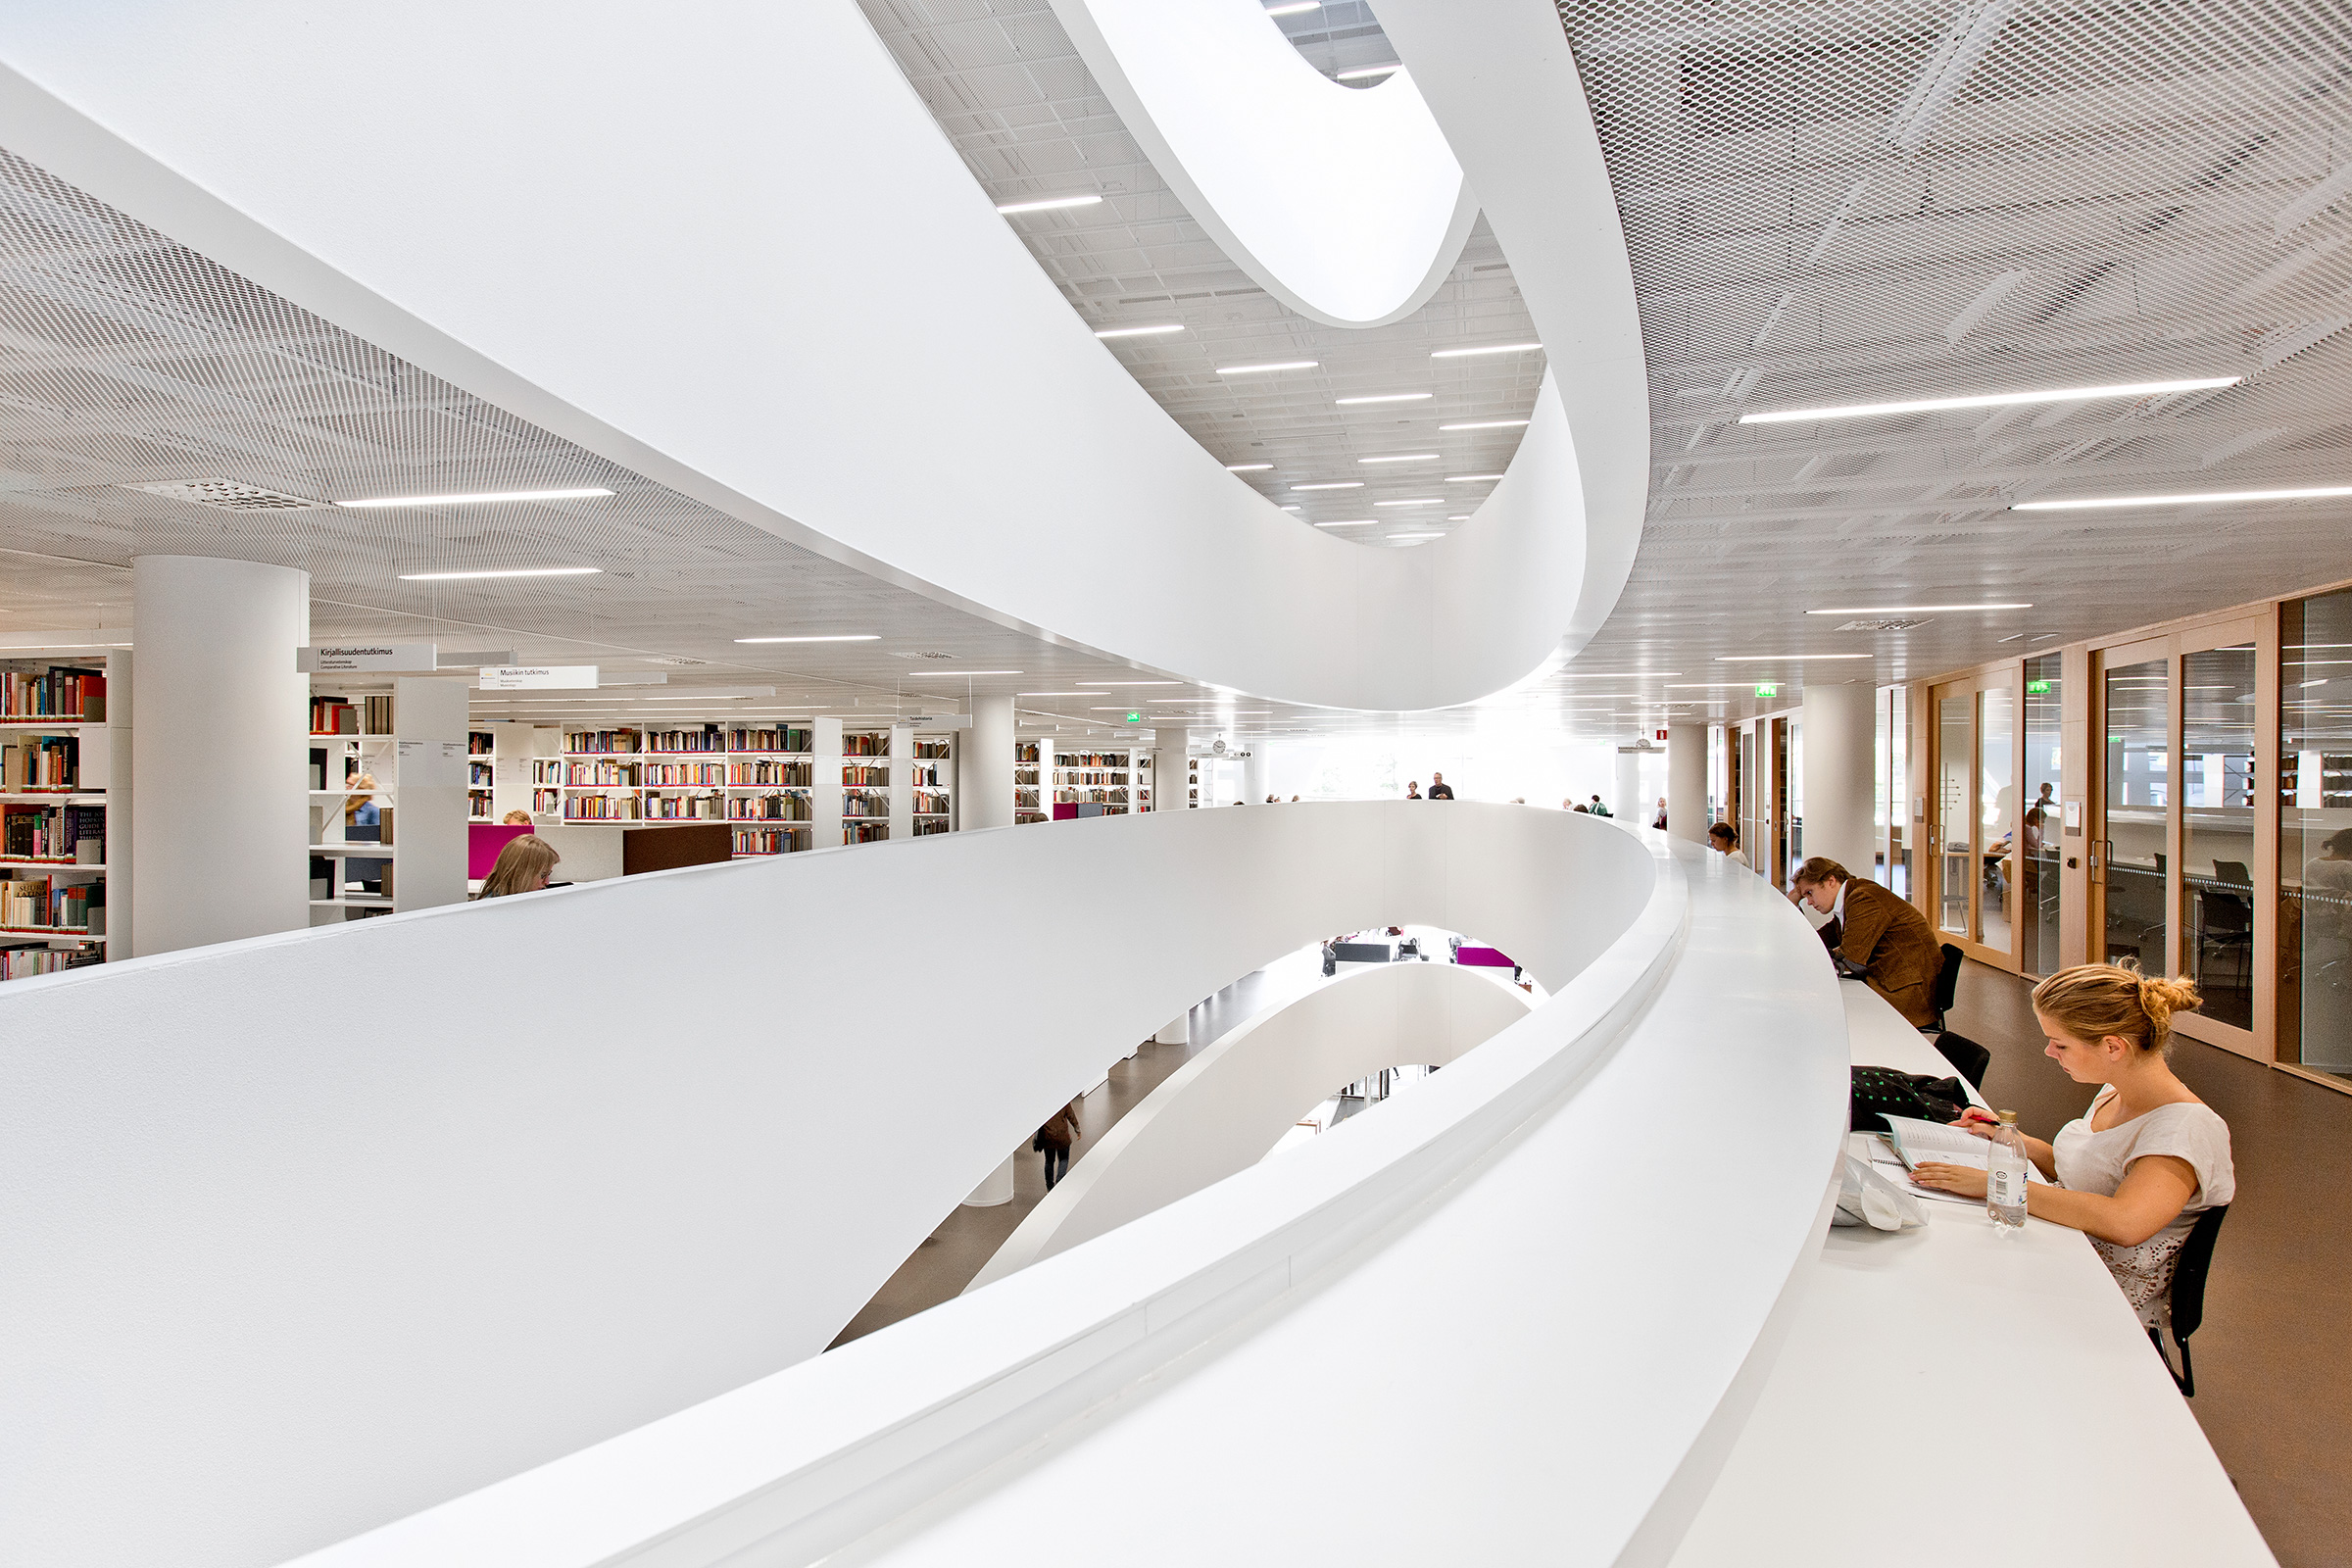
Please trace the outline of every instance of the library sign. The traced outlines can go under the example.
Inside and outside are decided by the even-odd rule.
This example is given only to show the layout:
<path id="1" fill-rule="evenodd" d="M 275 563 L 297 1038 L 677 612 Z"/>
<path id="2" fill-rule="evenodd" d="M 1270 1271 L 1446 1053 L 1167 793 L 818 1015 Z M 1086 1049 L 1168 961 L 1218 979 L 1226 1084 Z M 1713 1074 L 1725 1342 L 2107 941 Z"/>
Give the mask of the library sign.
<path id="1" fill-rule="evenodd" d="M 551 666 L 486 665 L 480 667 L 477 685 L 479 690 L 570 689 L 597 689 L 599 685 L 599 666 Z"/>
<path id="2" fill-rule="evenodd" d="M 296 650 L 296 670 L 303 673 L 333 673 L 367 671 L 430 672 L 436 668 L 437 644 L 357 644 L 303 646 Z"/>

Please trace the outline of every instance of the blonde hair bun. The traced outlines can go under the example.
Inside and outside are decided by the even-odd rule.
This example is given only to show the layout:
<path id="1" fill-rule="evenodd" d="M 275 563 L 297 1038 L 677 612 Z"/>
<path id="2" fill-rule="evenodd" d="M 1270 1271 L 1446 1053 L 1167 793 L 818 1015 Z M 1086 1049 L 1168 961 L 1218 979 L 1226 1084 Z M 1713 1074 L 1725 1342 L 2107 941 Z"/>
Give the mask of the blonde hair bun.
<path id="1" fill-rule="evenodd" d="M 2129 1041 L 2135 1050 L 2161 1052 L 2168 1050 L 2171 1021 L 2176 1012 L 2196 1007 L 2201 1000 L 2195 984 L 2186 978 L 2150 977 L 2142 973 L 2133 959 L 2121 962 L 2080 965 L 2059 971 L 2036 985 L 2031 1000 L 2034 1010 L 2076 1039 L 2092 1043 L 2111 1036 Z"/>

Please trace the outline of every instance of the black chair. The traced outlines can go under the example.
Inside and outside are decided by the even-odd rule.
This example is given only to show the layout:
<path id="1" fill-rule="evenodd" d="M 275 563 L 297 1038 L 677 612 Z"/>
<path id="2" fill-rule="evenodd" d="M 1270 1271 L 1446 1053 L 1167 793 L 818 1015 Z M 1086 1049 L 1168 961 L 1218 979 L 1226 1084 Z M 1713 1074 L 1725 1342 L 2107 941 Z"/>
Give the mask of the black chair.
<path id="1" fill-rule="evenodd" d="M 2150 1327 L 2148 1335 L 2184 1397 L 2193 1397 L 2195 1390 L 2188 1340 L 2202 1324 L 2205 1288 L 2218 1233 L 2227 1214 L 2228 1204 L 2208 1209 L 2198 1216 L 2177 1258 L 2170 1293 L 2173 1335 L 2180 1356 L 2178 1370 L 2167 1352 L 2160 1330 Z"/>
<path id="2" fill-rule="evenodd" d="M 1936 1049 L 1955 1069 L 1974 1087 L 1981 1090 L 1991 1058 L 1988 1049 L 1976 1042 L 1948 1031 L 1936 1035 L 1934 1042 Z"/>
<path id="3" fill-rule="evenodd" d="M 1945 1028 L 1945 1016 L 1956 998 L 1956 988 L 1965 954 L 1957 947 L 1948 943 L 1941 945 L 1942 965 L 1932 994 L 1931 1005 L 1935 1020 L 1932 1027 L 1939 1033 Z"/>

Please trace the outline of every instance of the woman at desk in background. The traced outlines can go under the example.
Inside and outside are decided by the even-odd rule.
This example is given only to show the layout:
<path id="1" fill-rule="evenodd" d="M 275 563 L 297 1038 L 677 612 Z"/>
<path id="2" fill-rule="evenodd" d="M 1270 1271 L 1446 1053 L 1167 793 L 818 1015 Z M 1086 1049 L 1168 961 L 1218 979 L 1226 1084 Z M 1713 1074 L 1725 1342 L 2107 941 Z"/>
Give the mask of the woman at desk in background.
<path id="1" fill-rule="evenodd" d="M 526 834 L 509 841 L 501 850 L 492 869 L 476 898 L 484 900 L 542 890 L 548 887 L 552 871 L 560 861 L 560 857 L 552 845 L 536 835 Z"/>
<path id="2" fill-rule="evenodd" d="M 2184 979 L 2148 978 L 2127 965 L 2097 964 L 2066 969 L 2037 985 L 2031 1002 L 2047 1043 L 2044 1051 L 2077 1082 L 2102 1085 L 2084 1115 L 2067 1124 L 2050 1143 L 2025 1138 L 2027 1156 L 2057 1185 L 2028 1184 L 2028 1214 L 2085 1232 L 2145 1326 L 2161 1328 L 2169 1315 L 2169 1293 L 2179 1253 L 2199 1213 L 2230 1202 L 2234 1189 L 2228 1125 L 2174 1075 L 2166 1060 L 2172 1014 L 2199 1003 L 2195 985 Z M 1973 1167 L 1927 1161 L 1913 1173 L 1918 1183 L 1965 1197 L 1984 1197 L 1987 1173 Z M 1996 1124 L 1973 1107 L 1959 1125 L 1987 1138 Z"/>

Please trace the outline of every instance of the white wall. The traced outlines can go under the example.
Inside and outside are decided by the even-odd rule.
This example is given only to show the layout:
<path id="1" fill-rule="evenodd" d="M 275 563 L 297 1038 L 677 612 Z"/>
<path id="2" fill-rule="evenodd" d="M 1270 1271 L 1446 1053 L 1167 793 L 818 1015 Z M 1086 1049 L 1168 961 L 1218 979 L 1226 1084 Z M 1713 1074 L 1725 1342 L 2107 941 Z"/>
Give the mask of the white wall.
<path id="1" fill-rule="evenodd" d="M 1402 922 L 1474 930 L 1505 944 L 1555 993 L 1636 918 L 1655 880 L 1646 850 L 1626 833 L 1552 813 L 1370 803 L 1281 810 L 1176 812 L 952 835 L 671 872 L 351 923 L 0 987 L 0 1376 L 10 1428 L 42 1436 L 0 1479 L 0 1553 L 58 1565 L 272 1563 L 738 1387 L 818 1351 L 928 1232 L 1070 1093 L 1203 994 L 1328 932 Z M 1054 897 L 1022 890 L 1150 887 L 1150 898 Z M 1065 1027 L 1038 1029 L 1040 996 Z"/>
<path id="2" fill-rule="evenodd" d="M 1646 489 L 1646 391 L 1623 237 L 1564 35 L 1540 4 L 1456 6 L 1444 24 L 1391 27 L 1509 257 L 1553 367 L 1508 476 L 1454 537 L 1414 550 L 1364 549 L 1298 524 L 1233 475 L 1147 396 L 1000 218 L 853 2 L 728 0 L 679 11 L 607 1 L 323 10 L 303 0 L 235 0 L 192 10 L 102 4 L 23 9 L 0 41 L 0 143 L 327 319 L 628 467 L 807 547 L 1023 630 L 1250 692 L 1333 706 L 1424 710 L 1483 697 L 1584 644 L 1616 600 L 1638 541 Z M 272 82 L 269 116 L 209 84 L 232 78 Z M 825 157 L 744 157 L 744 148 L 825 147 Z M 791 62 L 793 91 L 775 91 L 777 62 Z"/>
<path id="3" fill-rule="evenodd" d="M 974 1290 L 1164 1206 L 1254 1164 L 1313 1106 L 1343 1086 L 1395 1065 L 1443 1066 L 1527 1014 L 1534 999 L 1484 971 L 1442 962 L 1399 962 L 1359 968 L 1246 1020 L 1189 1060 L 1097 1141 L 981 1269 L 965 1290 Z"/>

